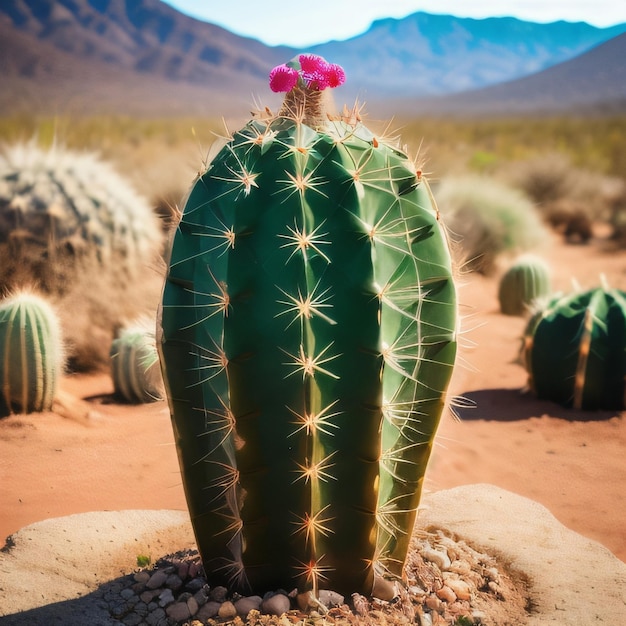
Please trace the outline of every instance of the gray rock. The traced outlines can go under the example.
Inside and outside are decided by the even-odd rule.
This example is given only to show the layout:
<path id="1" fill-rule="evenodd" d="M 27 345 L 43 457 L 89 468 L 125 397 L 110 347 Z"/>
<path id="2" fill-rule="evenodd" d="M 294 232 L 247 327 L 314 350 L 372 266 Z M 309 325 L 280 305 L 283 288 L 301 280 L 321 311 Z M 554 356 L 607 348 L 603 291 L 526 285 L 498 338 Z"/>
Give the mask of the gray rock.
<path id="1" fill-rule="evenodd" d="M 288 611 L 289 611 L 291 606 L 289 597 L 281 593 L 278 593 L 263 600 L 261 607 L 261 612 L 269 614 L 279 616 Z"/>
<path id="2" fill-rule="evenodd" d="M 244 597 L 238 600 L 234 604 L 238 615 L 242 617 L 247 617 L 248 613 L 252 610 L 259 610 L 262 603 L 262 598 L 258 596 L 250 596 L 248 597 Z"/>
<path id="3" fill-rule="evenodd" d="M 179 622 L 190 618 L 191 616 L 188 606 L 186 602 L 177 602 L 167 607 L 166 612 L 169 617 L 174 620 Z"/>
<path id="4" fill-rule="evenodd" d="M 165 583 L 168 577 L 167 573 L 163 570 L 159 570 L 154 573 L 146 583 L 146 587 L 149 589 L 156 589 L 162 587 Z"/>

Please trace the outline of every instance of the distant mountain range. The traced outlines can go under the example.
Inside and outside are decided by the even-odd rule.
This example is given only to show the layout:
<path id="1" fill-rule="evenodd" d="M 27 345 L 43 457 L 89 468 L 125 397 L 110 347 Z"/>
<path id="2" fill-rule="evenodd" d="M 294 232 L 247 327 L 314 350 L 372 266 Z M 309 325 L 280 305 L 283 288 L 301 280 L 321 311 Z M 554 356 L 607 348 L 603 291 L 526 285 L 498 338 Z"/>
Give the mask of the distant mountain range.
<path id="1" fill-rule="evenodd" d="M 46 113 L 81 113 L 114 112 L 138 115 L 193 114 L 237 116 L 247 115 L 256 95 L 271 106 L 280 100 L 266 86 L 270 68 L 302 52 L 288 47 L 269 47 L 254 39 L 240 37 L 220 27 L 188 17 L 159 0 L 2 0 L 0 7 L 0 115 L 28 110 Z M 336 100 L 350 102 L 356 95 L 381 109 L 392 104 L 406 110 L 434 106 L 453 109 L 466 97 L 474 103 L 493 96 L 498 102 L 519 104 L 520 98 L 540 104 L 541 94 L 563 106 L 576 105 L 581 90 L 572 85 L 587 85 L 597 101 L 626 102 L 626 82 L 623 75 L 626 24 L 601 29 L 584 23 L 537 24 L 512 18 L 468 19 L 420 12 L 400 20 L 392 19 L 379 20 L 363 35 L 341 42 L 330 42 L 308 49 L 344 66 L 349 80 L 337 93 Z M 565 80 L 553 96 L 549 90 Z"/>

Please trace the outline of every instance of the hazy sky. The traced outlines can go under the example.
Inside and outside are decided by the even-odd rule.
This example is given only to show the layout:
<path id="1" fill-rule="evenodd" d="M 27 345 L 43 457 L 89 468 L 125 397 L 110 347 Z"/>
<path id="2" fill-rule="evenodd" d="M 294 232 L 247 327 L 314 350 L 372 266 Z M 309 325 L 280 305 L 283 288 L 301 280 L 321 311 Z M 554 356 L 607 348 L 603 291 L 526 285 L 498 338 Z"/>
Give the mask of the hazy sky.
<path id="1" fill-rule="evenodd" d="M 569 21 L 583 21 L 602 27 L 626 22 L 626 0 L 484 0 L 480 2 L 469 0 L 223 0 L 164 0 L 169 4 L 188 14 L 224 27 L 238 34 L 253 37 L 271 45 L 285 44 L 296 47 L 302 47 L 335 39 L 345 39 L 359 34 L 366 30 L 373 20 L 383 17 L 401 18 L 417 11 L 478 18 L 496 16 L 513 16 L 534 22 Z"/>

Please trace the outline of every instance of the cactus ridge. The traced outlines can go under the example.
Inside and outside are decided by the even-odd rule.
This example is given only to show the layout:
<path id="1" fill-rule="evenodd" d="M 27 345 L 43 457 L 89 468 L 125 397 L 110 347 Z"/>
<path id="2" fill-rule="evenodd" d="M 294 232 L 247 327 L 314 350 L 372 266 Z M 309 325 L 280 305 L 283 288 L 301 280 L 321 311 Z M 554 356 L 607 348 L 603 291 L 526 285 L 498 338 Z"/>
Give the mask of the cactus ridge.
<path id="1" fill-rule="evenodd" d="M 63 371 L 63 351 L 59 323 L 54 312 L 48 303 L 37 295 L 26 292 L 19 292 L 0 302 L 0 383 L 1 387 L 0 408 L 0 416 L 15 412 L 29 413 L 50 410 L 56 393 L 59 379 Z"/>
<path id="2" fill-rule="evenodd" d="M 188 503 L 205 569 L 211 580 L 237 590 L 269 590 L 277 587 L 371 592 L 376 568 L 401 576 L 435 430 L 443 408 L 456 348 L 456 302 L 446 241 L 426 183 L 403 152 L 376 139 L 363 125 L 336 120 L 319 130 L 285 115 L 266 120 L 254 119 L 234 135 L 193 186 L 176 233 L 162 302 L 162 362 Z"/>
<path id="3" fill-rule="evenodd" d="M 555 401 L 567 407 L 586 410 L 603 409 L 623 409 L 626 405 L 626 292 L 603 286 L 581 292 L 554 295 L 532 316 L 525 329 L 522 356 L 528 375 L 528 384 L 538 397 Z"/>

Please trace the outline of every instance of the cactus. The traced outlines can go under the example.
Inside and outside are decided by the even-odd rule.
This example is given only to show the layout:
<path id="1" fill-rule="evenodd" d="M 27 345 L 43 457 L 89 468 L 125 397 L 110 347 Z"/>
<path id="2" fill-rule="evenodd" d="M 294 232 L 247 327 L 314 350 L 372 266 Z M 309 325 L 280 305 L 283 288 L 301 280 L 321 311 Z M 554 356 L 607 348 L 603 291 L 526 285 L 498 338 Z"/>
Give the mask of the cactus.
<path id="1" fill-rule="evenodd" d="M 624 410 L 625 406 L 626 352 L 626 293 L 603 285 L 583 292 L 554 295 L 530 319 L 525 330 L 522 354 L 523 362 L 527 370 L 529 387 L 540 398 L 554 401 L 564 406 L 583 410 L 610 409 Z"/>
<path id="2" fill-rule="evenodd" d="M 56 393 L 59 379 L 63 371 L 63 354 L 59 322 L 53 310 L 47 302 L 40 297 L 28 292 L 19 292 L 0 302 L 0 417 L 17 412 L 28 413 L 50 410 Z"/>
<path id="3" fill-rule="evenodd" d="M 55 146 L 46 152 L 30 143 L 6 147 L 0 157 L 0 291 L 34 286 L 55 304 L 60 316 L 69 354 L 79 367 L 88 368 L 92 359 L 106 364 L 114 330 L 126 319 L 130 319 L 141 313 L 148 299 L 148 267 L 158 255 L 161 237 L 158 219 L 146 201 L 106 163 L 93 154 L 82 154 Z M 154 288 L 153 307 L 158 303 L 159 288 Z"/>
<path id="4" fill-rule="evenodd" d="M 270 87 L 288 92 L 277 116 L 254 118 L 231 138 L 192 187 L 175 235 L 162 302 L 159 349 L 189 511 L 210 584 L 223 584 L 232 590 L 261 592 L 278 588 L 371 593 L 377 572 L 401 577 L 435 431 L 441 416 L 456 350 L 457 305 L 447 241 L 426 181 L 406 154 L 375 136 L 360 122 L 357 109 L 331 121 L 323 112 L 324 86 L 341 81 L 341 70 L 318 57 L 304 55 L 272 72 Z"/>
<path id="5" fill-rule="evenodd" d="M 533 302 L 538 298 L 549 295 L 551 291 L 551 282 L 549 268 L 544 260 L 534 255 L 527 254 L 519 257 L 514 263 L 503 275 L 500 280 L 498 294 L 500 309 L 503 314 L 517 316 L 525 315 L 529 310 Z"/>
<path id="6" fill-rule="evenodd" d="M 116 394 L 128 402 L 135 403 L 142 403 L 151 402 L 163 399 L 164 393 L 155 340 L 155 330 L 153 324 L 148 324 L 147 320 L 141 320 L 124 328 L 113 342 L 110 350 L 111 364 L 111 372 Z"/>

